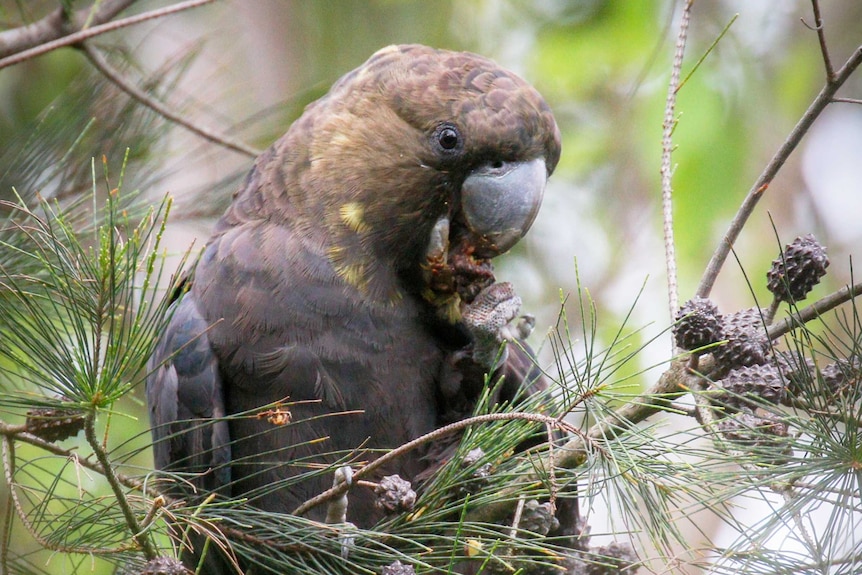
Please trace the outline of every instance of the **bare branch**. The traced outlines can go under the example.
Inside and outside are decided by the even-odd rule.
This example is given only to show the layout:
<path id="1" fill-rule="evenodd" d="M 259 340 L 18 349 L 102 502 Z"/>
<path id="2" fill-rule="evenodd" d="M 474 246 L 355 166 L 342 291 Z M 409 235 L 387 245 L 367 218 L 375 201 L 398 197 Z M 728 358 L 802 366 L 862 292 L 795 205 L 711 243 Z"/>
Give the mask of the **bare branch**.
<path id="1" fill-rule="evenodd" d="M 830 310 L 862 294 L 862 281 L 851 286 L 847 286 L 817 301 L 796 313 L 790 315 L 782 321 L 770 326 L 767 333 L 770 340 L 776 339 L 818 317 Z"/>
<path id="2" fill-rule="evenodd" d="M 91 412 L 86 418 L 84 428 L 86 438 L 97 459 L 101 463 L 104 475 L 113 491 L 118 505 L 124 517 L 132 538 L 140 548 L 148 560 L 152 560 L 158 558 L 158 553 L 148 534 L 141 525 L 130 506 L 126 496 L 105 451 L 96 436 L 94 426 L 94 416 Z"/>
<path id="3" fill-rule="evenodd" d="M 35 446 L 57 456 L 69 458 L 75 457 L 79 465 L 104 476 L 104 470 L 100 463 L 83 458 L 78 458 L 73 450 L 65 449 L 51 442 L 42 439 L 26 431 L 26 425 L 11 425 L 0 421 L 0 435 Z M 115 473 L 118 480 L 125 487 L 139 491 L 153 498 L 164 495 L 150 487 L 145 488 L 143 482 L 119 473 Z"/>
<path id="4" fill-rule="evenodd" d="M 262 151 L 214 130 L 191 123 L 145 92 L 125 79 L 119 71 L 112 67 L 102 55 L 90 43 L 83 43 L 82 48 L 92 65 L 109 80 L 135 100 L 148 107 L 168 120 L 211 142 L 253 158 L 257 157 Z"/>
<path id="5" fill-rule="evenodd" d="M 678 308 L 678 286 L 673 227 L 673 205 L 672 176 L 673 172 L 671 161 L 673 146 L 672 136 L 674 128 L 674 114 L 679 83 L 687 36 L 688 27 L 693 0 L 687 0 L 683 9 L 672 69 L 665 106 L 665 111 L 663 125 L 661 171 L 662 202 L 665 255 L 667 272 L 669 311 L 672 319 Z"/>
<path id="6" fill-rule="evenodd" d="M 26 26 L 0 32 L 0 58 L 4 58 L 12 54 L 16 54 L 60 38 L 73 32 L 81 30 L 85 27 L 98 26 L 110 21 L 121 12 L 136 2 L 136 0 L 104 0 L 91 7 L 81 9 L 71 16 L 67 15 L 61 6 L 40 20 Z"/>
<path id="7" fill-rule="evenodd" d="M 816 31 L 818 38 L 825 67 L 827 82 L 832 82 L 835 78 L 835 71 L 829 54 L 820 8 L 819 0 L 811 0 L 813 13 L 815 20 L 814 30 Z"/>
<path id="8" fill-rule="evenodd" d="M 102 24 L 82 29 L 67 26 L 60 11 L 59 20 L 55 21 L 58 17 L 55 12 L 46 22 L 51 23 L 55 26 L 48 35 L 54 40 L 38 42 L 31 48 L 19 51 L 12 51 L 13 55 L 0 59 L 0 69 L 31 59 L 62 47 L 71 46 L 102 34 L 150 20 L 162 17 L 208 4 L 216 0 L 188 0 L 183 2 L 116 21 L 108 21 Z M 131 4 L 135 0 L 106 0 L 105 4 L 110 4 L 114 6 L 125 3 L 124 8 Z M 91 12 L 86 9 L 84 17 L 84 23 Z M 90 18 L 91 23 L 96 18 Z M 0 43 L 0 50 L 2 50 L 2 43 Z M 9 31 L 16 32 L 22 29 Z"/>
<path id="9" fill-rule="evenodd" d="M 686 361 L 675 361 L 662 375 L 657 383 L 648 390 L 623 406 L 607 418 L 593 425 L 586 434 L 581 434 L 571 439 L 561 447 L 554 450 L 553 455 L 538 468 L 549 469 L 555 467 L 571 469 L 580 466 L 586 459 L 586 451 L 591 443 L 613 438 L 632 428 L 652 415 L 670 407 L 672 399 L 688 391 L 688 383 L 694 376 L 689 373 Z M 489 522 L 500 521 L 511 512 L 515 503 L 511 496 L 518 491 L 518 485 L 525 485 L 540 479 L 536 473 L 530 473 L 520 477 L 517 483 L 502 490 L 496 501 L 483 504 L 481 508 L 471 509 L 466 516 L 468 521 Z"/>
<path id="10" fill-rule="evenodd" d="M 715 251 L 702 277 L 696 294 L 701 297 L 708 297 L 719 272 L 739 234 L 759 201 L 781 168 L 827 105 L 832 102 L 836 93 L 862 62 L 862 47 L 860 45 L 837 73 L 832 81 L 828 81 L 817 96 L 753 185 Z"/>
<path id="11" fill-rule="evenodd" d="M 371 462 L 355 471 L 353 476 L 355 484 L 359 478 L 369 475 L 378 468 L 392 460 L 423 445 L 477 424 L 494 421 L 515 420 L 525 420 L 541 423 L 573 433 L 578 433 L 578 430 L 569 424 L 552 417 L 536 413 L 509 412 L 486 414 L 467 418 L 445 426 L 419 437 L 388 452 Z M 313 508 L 341 495 L 349 489 L 346 483 L 327 490 L 308 500 L 294 510 L 291 514 L 299 516 Z"/>

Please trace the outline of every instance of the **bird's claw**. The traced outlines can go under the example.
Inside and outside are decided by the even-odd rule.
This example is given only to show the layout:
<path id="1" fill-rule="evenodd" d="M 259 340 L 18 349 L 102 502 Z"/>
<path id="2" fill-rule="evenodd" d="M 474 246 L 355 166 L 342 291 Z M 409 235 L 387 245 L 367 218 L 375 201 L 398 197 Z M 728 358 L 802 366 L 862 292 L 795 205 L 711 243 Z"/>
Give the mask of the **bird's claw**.
<path id="1" fill-rule="evenodd" d="M 327 508 L 327 512 L 325 520 L 326 524 L 337 524 L 346 522 L 347 509 L 348 505 L 348 491 L 346 491 L 338 497 L 330 501 Z M 352 485 L 353 473 L 351 466 L 342 466 L 334 471 L 333 488 L 337 488 L 345 484 L 348 488 Z"/>
<path id="2" fill-rule="evenodd" d="M 511 282 L 501 282 L 492 284 L 481 291 L 471 303 L 465 307 L 462 318 L 464 324 L 474 337 L 473 356 L 475 361 L 492 371 L 504 363 L 507 357 L 507 349 L 502 343 L 515 337 L 509 324 L 519 313 L 521 306 L 521 299 L 515 292 Z"/>
<path id="3" fill-rule="evenodd" d="M 500 343 L 508 338 L 509 333 L 508 326 L 511 321 L 517 317 L 521 307 L 521 299 L 515 292 L 511 282 L 499 282 L 491 285 L 482 290 L 476 297 L 474 301 L 465 307 L 462 317 L 464 323 L 474 335 L 493 336 Z"/>
<path id="4" fill-rule="evenodd" d="M 353 469 L 349 466 L 342 466 L 335 471 L 334 476 L 333 483 L 333 487 L 338 487 L 343 484 L 346 484 L 348 488 L 352 486 L 353 474 Z"/>
<path id="5" fill-rule="evenodd" d="M 349 557 L 350 552 L 355 544 L 355 525 L 347 521 L 346 515 L 348 502 L 348 492 L 346 491 L 339 498 L 331 501 L 327 510 L 326 523 L 334 523 L 341 524 L 343 529 L 339 535 L 339 540 L 341 548 L 341 558 L 346 561 Z M 353 478 L 353 469 L 349 466 L 343 466 L 335 470 L 333 481 L 333 488 L 345 485 L 349 488 L 352 486 Z"/>
<path id="6" fill-rule="evenodd" d="M 527 339 L 532 333 L 535 327 L 536 319 L 532 314 L 523 314 L 515 326 L 508 324 L 503 328 L 502 332 L 505 340 L 511 341 Z"/>

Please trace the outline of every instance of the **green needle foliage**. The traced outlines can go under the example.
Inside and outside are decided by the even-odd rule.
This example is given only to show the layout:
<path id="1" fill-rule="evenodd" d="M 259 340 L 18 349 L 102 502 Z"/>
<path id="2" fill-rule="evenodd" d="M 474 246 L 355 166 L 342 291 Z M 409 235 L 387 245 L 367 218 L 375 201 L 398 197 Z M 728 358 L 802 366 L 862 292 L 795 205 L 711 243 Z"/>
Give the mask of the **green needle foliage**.
<path id="1" fill-rule="evenodd" d="M 618 322 L 599 315 L 600 307 L 581 286 L 561 298 L 559 322 L 548 338 L 554 361 L 542 370 L 553 383 L 548 391 L 515 404 L 493 405 L 490 389 L 470 420 L 447 435 L 429 437 L 415 449 L 451 449 L 451 458 L 419 485 L 413 506 L 395 511 L 372 530 L 346 523 L 319 524 L 303 517 L 258 510 L 250 499 L 179 495 L 173 485 L 190 477 L 152 470 L 150 436 L 145 423 L 125 426 L 141 414 L 140 392 L 151 351 L 183 289 L 182 270 L 165 270 L 160 251 L 171 199 L 149 206 L 124 188 L 128 160 L 149 161 L 162 133 L 155 112 L 89 73 L 15 139 L 5 132 L 0 159 L 0 194 L 4 194 L 0 206 L 0 444 L 5 479 L 0 518 L 0 574 L 92 573 L 155 574 L 202 535 L 209 553 L 221 551 L 260 572 L 384 574 L 397 561 L 420 573 L 626 575 L 639 572 L 839 575 L 860 573 L 862 555 L 862 324 L 855 299 L 837 310 L 807 315 L 799 303 L 826 271 L 825 249 L 806 239 L 774 260 L 767 284 L 760 269 L 735 290 L 747 296 L 771 291 L 773 304 L 723 316 L 704 290 L 696 303 L 682 307 L 674 328 L 679 356 L 647 360 L 647 346 L 667 333 L 630 325 L 641 295 Z M 681 248 L 700 261 L 707 246 L 704 212 L 730 210 L 722 201 L 748 177 L 743 169 L 715 169 L 744 154 L 751 130 L 726 129 L 714 97 L 695 107 L 684 100 L 699 95 L 705 68 L 732 36 L 728 23 L 677 87 L 686 116 L 672 115 L 680 168 L 674 178 L 681 193 L 674 198 Z M 627 75 L 592 81 L 591 70 L 619 69 L 620 46 L 642 55 L 644 43 L 633 40 L 632 32 L 655 22 L 647 3 L 616 2 L 597 10 L 588 28 L 561 18 L 553 34 L 537 37 L 548 94 L 561 104 L 584 89 L 613 102 Z M 824 26 L 815 0 L 810 42 L 816 37 L 827 68 L 824 88 L 776 157 L 775 173 L 860 61 L 859 48 L 840 68 L 830 64 Z M 631 144 L 629 125 L 594 128 L 593 111 L 567 135 L 568 166 L 606 162 L 593 141 Z M 346 494 L 334 494 L 321 504 L 349 503 L 355 490 L 377 488 L 383 481 L 365 466 L 370 453 L 358 450 L 336 454 L 339 463 L 265 486 L 266 492 L 288 488 L 312 475 L 331 476 L 348 464 L 358 477 Z M 779 94 L 808 93 L 816 68 L 794 56 L 781 66 L 803 90 L 779 90 Z M 290 402 L 229 416 L 272 419 L 273 425 L 290 425 Z M 167 67 L 145 82 L 148 94 L 168 97 L 180 76 Z M 569 507 L 573 519 L 570 532 L 549 536 L 548 509 Z M 770 336 L 784 305 L 794 329 Z M 632 177 L 620 164 L 609 168 L 617 188 Z M 564 310 L 571 297 L 580 322 L 571 324 Z M 758 198 L 766 193 L 775 174 L 753 186 Z M 614 219 L 612 239 L 616 242 L 625 230 Z M 730 116 L 743 125 L 752 120 L 734 109 Z M 848 82 L 846 104 L 860 104 Z M 743 226 L 755 205 L 739 208 Z M 207 187 L 207 206 L 222 206 Z M 104 153 L 102 162 L 79 160 Z M 196 153 L 178 159 L 183 169 Z M 118 179 L 107 168 L 121 164 Z"/>
<path id="2" fill-rule="evenodd" d="M 774 346 L 807 367 L 788 386 L 789 399 L 779 404 L 721 387 L 684 368 L 676 387 L 645 395 L 633 382 L 648 376 L 638 361 L 656 335 L 622 324 L 603 348 L 597 329 L 603 322 L 587 292 L 577 291 L 582 323 L 572 327 L 564 313 L 550 339 L 555 361 L 545 372 L 554 382 L 549 390 L 516 404 L 493 405 L 490 388 L 470 422 L 454 433 L 428 440 L 433 447 L 452 446 L 452 457 L 421 486 L 414 507 L 396 512 L 370 531 L 345 523 L 323 525 L 304 518 L 258 510 L 247 500 L 179 500 L 165 487 L 188 478 L 153 471 L 140 461 L 150 447 L 148 433 L 117 441 L 117 421 L 130 412 L 122 400 L 143 381 L 153 344 L 171 315 L 170 301 L 183 290 L 179 271 L 166 278 L 159 250 L 171 200 L 147 207 L 121 192 L 123 173 L 114 187 L 105 167 L 100 183 L 90 191 L 104 203 L 77 202 L 63 210 L 54 202 L 7 202 L 7 224 L 0 245 L 5 259 L 0 271 L 0 340 L 3 464 L 10 493 L 4 516 L 2 567 L 11 574 L 44 572 L 9 526 L 18 524 L 39 547 L 66 555 L 75 572 L 91 569 L 81 558 L 97 556 L 132 573 L 145 571 L 151 559 L 176 556 L 194 532 L 208 536 L 210 552 L 220 549 L 273 572 L 380 573 L 397 560 L 421 573 L 627 573 L 639 567 L 659 570 L 672 556 L 680 572 L 707 561 L 714 572 L 776 573 L 790 565 L 804 573 L 851 573 L 862 552 L 856 533 L 862 508 L 859 363 L 862 330 L 855 306 L 799 328 Z M 692 534 L 701 532 L 695 514 L 710 514 L 738 533 L 737 540 L 719 549 L 702 532 L 703 547 L 692 546 Z M 573 531 L 550 537 L 539 519 L 544 505 L 574 505 Z M 336 466 L 307 472 L 330 476 L 343 464 L 360 471 L 367 453 L 342 453 Z M 746 409 L 767 420 L 768 426 L 732 427 Z M 767 505 L 770 513 L 751 520 L 738 510 L 749 501 Z M 258 417 L 291 410 L 288 403 L 230 417 Z M 66 449 L 60 442 L 84 430 L 80 450 Z M 302 476 L 266 487 L 286 490 Z M 484 510 L 503 505 L 503 516 L 487 517 Z M 695 407 L 676 403 L 693 392 Z M 75 230 L 84 219 L 82 209 L 94 223 Z M 670 374 L 685 358 L 663 367 Z"/>
<path id="3" fill-rule="evenodd" d="M 108 453 L 110 423 L 117 402 L 142 382 L 146 374 L 145 367 L 155 341 L 169 315 L 172 294 L 180 288 L 180 274 L 164 277 L 163 257 L 159 250 L 171 204 L 170 198 L 148 207 L 134 195 L 122 193 L 122 172 L 116 186 L 103 165 L 104 205 L 91 207 L 88 202 L 75 201 L 66 210 L 49 200 L 2 202 L 8 214 L 0 240 L 0 250 L 4 255 L 0 275 L 0 408 L 3 414 L 3 457 L 9 492 L 2 537 L 3 568 L 22 573 L 32 572 L 25 553 L 18 557 L 12 549 L 10 526 L 16 519 L 42 547 L 55 551 L 89 555 L 115 554 L 130 550 L 154 554 L 154 546 L 140 522 L 150 503 L 129 491 L 140 484 L 118 474 Z M 79 453 L 59 447 L 59 442 L 84 430 L 84 451 Z M 82 211 L 89 213 L 94 223 L 81 229 Z M 93 163 L 93 203 L 100 196 Z M 105 431 L 103 437 L 97 437 L 96 426 Z"/>
<path id="4" fill-rule="evenodd" d="M 162 274 L 157 252 L 170 206 L 169 198 L 145 212 L 137 225 L 123 205 L 118 188 L 108 190 L 106 206 L 95 215 L 102 220 L 90 233 L 80 234 L 69 225 L 67 216 L 47 201 L 32 209 L 22 201 L 3 204 L 12 210 L 15 244 L 0 239 L 0 247 L 24 262 L 21 267 L 0 267 L 0 311 L 2 315 L 3 343 L 0 352 L 12 369 L 6 370 L 3 375 L 10 390 L 22 382 L 39 390 L 41 395 L 29 394 L 25 388 L 0 400 L 0 405 L 11 407 L 69 407 L 98 410 L 108 408 L 139 380 L 152 342 L 167 312 L 168 299 L 154 297 Z M 21 268 L 38 268 L 35 274 L 19 273 Z"/>

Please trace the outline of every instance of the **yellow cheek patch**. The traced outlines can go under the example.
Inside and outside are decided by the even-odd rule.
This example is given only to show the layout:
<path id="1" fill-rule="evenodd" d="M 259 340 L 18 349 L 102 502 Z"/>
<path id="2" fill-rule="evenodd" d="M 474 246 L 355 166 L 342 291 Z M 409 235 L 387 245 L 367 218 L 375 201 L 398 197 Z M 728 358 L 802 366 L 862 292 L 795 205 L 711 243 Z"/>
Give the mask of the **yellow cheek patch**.
<path id="1" fill-rule="evenodd" d="M 457 293 L 447 294 L 442 294 L 435 292 L 428 287 L 422 291 L 422 297 L 437 310 L 438 317 L 442 319 L 450 324 L 454 324 L 461 320 L 462 316 L 461 309 L 461 301 L 460 297 Z"/>
<path id="2" fill-rule="evenodd" d="M 337 271 L 340 276 L 344 278 L 347 282 L 361 290 L 367 289 L 367 271 L 364 265 L 357 263 L 354 264 L 349 264 L 338 266 Z"/>
<path id="3" fill-rule="evenodd" d="M 358 202 L 350 202 L 342 205 L 339 209 L 339 215 L 340 219 L 348 228 L 357 233 L 365 233 L 370 230 L 364 219 L 364 206 Z"/>
<path id="4" fill-rule="evenodd" d="M 328 251 L 329 258 L 336 272 L 344 281 L 362 291 L 366 291 L 368 284 L 368 275 L 369 271 L 366 265 L 358 261 L 351 261 L 345 249 L 333 245 Z"/>

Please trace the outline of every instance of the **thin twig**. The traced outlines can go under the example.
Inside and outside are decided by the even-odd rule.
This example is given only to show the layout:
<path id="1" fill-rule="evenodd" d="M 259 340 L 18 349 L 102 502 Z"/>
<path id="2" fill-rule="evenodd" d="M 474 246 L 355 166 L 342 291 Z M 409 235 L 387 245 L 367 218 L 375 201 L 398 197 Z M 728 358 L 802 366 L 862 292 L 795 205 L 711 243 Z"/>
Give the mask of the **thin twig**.
<path id="1" fill-rule="evenodd" d="M 95 434 L 94 421 L 94 416 L 91 412 L 86 418 L 84 428 L 87 441 L 104 470 L 103 475 L 107 480 L 113 492 L 133 538 L 148 560 L 152 560 L 158 558 L 158 553 L 154 545 L 136 517 L 129 504 L 125 493 L 116 476 L 106 453 Z"/>
<path id="2" fill-rule="evenodd" d="M 58 553 L 74 553 L 94 555 L 105 555 L 132 550 L 138 547 L 136 542 L 131 542 L 115 547 L 69 546 L 56 543 L 43 537 L 29 519 L 15 489 L 14 477 L 15 473 L 15 465 L 14 438 L 8 435 L 3 435 L 1 440 L 2 446 L 3 464 L 6 482 L 9 489 L 9 495 L 15 512 L 24 528 L 37 543 L 44 548 Z"/>
<path id="3" fill-rule="evenodd" d="M 862 46 L 859 46 L 842 67 L 834 76 L 833 80 L 827 82 L 757 179 L 743 202 L 724 236 L 717 247 L 703 275 L 696 294 L 701 297 L 708 297 L 719 272 L 739 234 L 759 201 L 781 168 L 828 104 L 832 102 L 836 93 L 862 62 Z"/>
<path id="4" fill-rule="evenodd" d="M 569 424 L 552 417 L 536 413 L 509 412 L 487 414 L 471 417 L 445 426 L 417 438 L 386 453 L 355 471 L 353 475 L 354 483 L 360 478 L 370 474 L 383 465 L 421 446 L 467 428 L 473 425 L 496 421 L 523 420 L 546 424 L 573 434 L 581 433 L 576 428 Z M 291 514 L 299 516 L 304 514 L 313 508 L 341 495 L 350 487 L 346 484 L 342 484 L 337 487 L 333 487 L 308 500 L 295 509 Z"/>
<path id="5" fill-rule="evenodd" d="M 662 201 L 665 254 L 667 273 L 668 296 L 670 317 L 673 318 L 678 308 L 678 285 L 673 226 L 673 202 L 672 179 L 673 170 L 671 163 L 673 144 L 672 136 L 675 123 L 674 119 L 676 100 L 687 37 L 688 28 L 693 0 L 687 0 L 683 8 L 666 100 L 663 124 L 661 171 Z"/>
<path id="6" fill-rule="evenodd" d="M 513 539 L 517 538 L 519 526 L 526 500 L 524 495 L 522 494 L 518 497 L 518 501 L 513 518 L 509 536 Z"/>
<path id="7" fill-rule="evenodd" d="M 774 340 L 805 324 L 819 317 L 828 311 L 862 294 L 862 281 L 852 285 L 848 285 L 826 296 L 797 312 L 790 315 L 783 320 L 769 327 L 767 332 L 769 340 Z"/>
<path id="8" fill-rule="evenodd" d="M 111 66 L 103 56 L 89 43 L 82 43 L 82 49 L 93 66 L 110 81 L 135 100 L 151 109 L 168 120 L 209 141 L 245 155 L 254 158 L 261 154 L 262 150 L 259 150 L 219 132 L 190 122 L 124 78 L 120 72 Z"/>
<path id="9" fill-rule="evenodd" d="M 828 49 L 820 8 L 819 0 L 811 0 L 815 23 L 814 28 L 817 34 L 826 72 L 827 82 L 833 81 L 835 77 L 835 73 Z"/>
<path id="10" fill-rule="evenodd" d="M 167 504 L 167 500 L 162 495 L 153 500 L 149 509 L 142 523 L 143 528 L 148 528 L 153 522 L 162 508 Z"/>
<path id="11" fill-rule="evenodd" d="M 851 410 L 841 411 L 834 411 L 817 407 L 805 399 L 798 397 L 788 398 L 791 406 L 804 411 L 812 415 L 818 415 L 839 423 L 856 428 L 862 428 L 862 417 L 858 417 Z"/>
<path id="12" fill-rule="evenodd" d="M 8 575 L 9 571 L 8 564 L 8 554 L 11 538 L 12 527 L 14 515 L 14 505 L 13 496 L 11 492 L 12 486 L 7 484 L 8 491 L 6 499 L 6 504 L 3 510 L 4 515 L 3 520 L 2 531 L 0 531 L 0 575 Z"/>
<path id="13" fill-rule="evenodd" d="M 769 326 L 773 323 L 776 314 L 782 301 L 774 297 L 770 305 L 767 309 L 763 316 L 763 321 L 764 325 Z"/>
<path id="14" fill-rule="evenodd" d="M 861 99 L 837 97 L 832 100 L 833 103 L 848 103 L 853 104 L 862 105 L 862 99 Z"/>
<path id="15" fill-rule="evenodd" d="M 214 2 L 216 0 L 188 0 L 183 2 L 119 20 L 110 22 L 69 33 L 52 41 L 41 43 L 30 49 L 24 50 L 6 58 L 0 59 L 0 69 L 8 67 L 45 54 L 56 49 L 74 45 L 99 35 L 150 20 L 166 16 Z"/>
<path id="16" fill-rule="evenodd" d="M 57 39 L 75 31 L 100 25 L 111 20 L 124 10 L 133 4 L 138 0 L 103 0 L 80 10 L 72 14 L 68 14 L 65 7 L 59 7 L 41 19 L 27 25 L 0 32 L 0 58 L 6 57 Z"/>
<path id="17" fill-rule="evenodd" d="M 673 398 L 691 390 L 697 390 L 700 378 L 693 373 L 687 360 L 673 362 L 668 370 L 663 373 L 658 382 L 643 394 L 625 404 L 612 414 L 591 427 L 589 431 L 570 440 L 556 451 L 556 455 L 543 464 L 543 468 L 575 468 L 585 460 L 587 442 L 613 438 L 623 433 L 656 413 L 666 410 Z M 862 282 L 836 291 L 781 322 L 770 327 L 768 333 L 770 340 L 775 339 L 862 293 Z M 517 486 L 510 486 L 503 491 L 496 502 L 492 502 L 470 512 L 468 518 L 475 521 L 497 521 L 511 512 L 512 502 L 507 496 L 517 491 Z M 538 479 L 532 473 L 519 480 L 527 483 Z M 701 359 L 704 371 L 708 372 L 712 367 Z M 699 408 L 696 415 L 703 417 L 706 410 Z M 706 421 L 710 420 L 707 413 Z M 696 398 L 701 394 L 695 393 Z"/>
<path id="18" fill-rule="evenodd" d="M 558 487 L 556 479 L 556 471 L 554 467 L 549 467 L 548 472 L 549 500 L 551 507 L 552 513 L 556 514 L 556 504 L 558 493 Z M 547 436 L 548 454 L 549 460 L 553 461 L 554 453 L 554 438 L 553 434 L 554 430 L 550 425 L 547 425 Z"/>
<path id="19" fill-rule="evenodd" d="M 55 444 L 44 440 L 28 432 L 25 425 L 11 425 L 0 421 L 0 434 L 42 449 L 54 455 L 70 458 L 77 456 L 72 450 L 62 448 Z M 139 491 L 150 497 L 154 498 L 164 495 L 151 487 L 145 487 L 142 481 L 114 472 L 118 480 L 125 487 Z M 86 459 L 77 458 L 77 463 L 86 468 L 99 474 L 104 475 L 103 467 L 97 462 Z"/>
<path id="20" fill-rule="evenodd" d="M 554 456 L 542 462 L 537 467 L 544 469 L 555 467 L 570 469 L 580 466 L 587 459 L 587 449 L 591 443 L 614 438 L 656 413 L 664 410 L 669 406 L 672 399 L 688 391 L 688 384 L 693 376 L 688 371 L 686 361 L 675 361 L 662 375 L 657 383 L 644 393 L 626 404 L 609 416 L 593 425 L 586 434 L 580 433 L 554 452 Z M 514 503 L 511 496 L 518 492 L 518 485 L 525 485 L 540 480 L 537 474 L 529 473 L 520 477 L 517 483 L 503 489 L 495 501 L 485 503 L 479 508 L 471 509 L 467 514 L 468 521 L 489 522 L 496 522 L 507 516 L 512 510 Z"/>
<path id="21" fill-rule="evenodd" d="M 812 556 L 816 555 L 819 546 L 814 540 L 805 524 L 799 507 L 793 505 L 793 500 L 800 496 L 793 485 L 785 484 L 780 489 L 773 487 L 773 490 L 779 493 L 782 497 L 787 508 L 789 509 L 795 525 L 804 541 L 808 547 Z"/>

